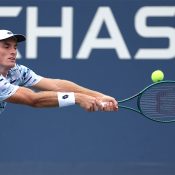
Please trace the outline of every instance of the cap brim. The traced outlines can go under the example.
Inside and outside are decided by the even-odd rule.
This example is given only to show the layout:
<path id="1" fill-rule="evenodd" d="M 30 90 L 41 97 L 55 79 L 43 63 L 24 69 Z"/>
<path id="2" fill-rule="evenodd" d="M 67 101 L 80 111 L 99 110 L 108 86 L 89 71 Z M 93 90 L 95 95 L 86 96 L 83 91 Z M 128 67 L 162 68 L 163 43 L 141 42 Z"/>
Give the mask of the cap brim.
<path id="1" fill-rule="evenodd" d="M 23 35 L 19 34 L 15 34 L 11 37 L 15 37 L 17 40 L 17 42 L 21 42 L 26 40 L 26 37 Z"/>

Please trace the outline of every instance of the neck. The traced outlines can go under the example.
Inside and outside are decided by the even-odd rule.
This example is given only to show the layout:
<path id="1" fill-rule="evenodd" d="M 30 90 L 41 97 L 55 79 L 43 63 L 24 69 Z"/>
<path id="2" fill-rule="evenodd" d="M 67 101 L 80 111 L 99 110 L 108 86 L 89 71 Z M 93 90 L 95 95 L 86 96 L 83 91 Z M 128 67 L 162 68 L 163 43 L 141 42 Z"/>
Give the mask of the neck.
<path id="1" fill-rule="evenodd" d="M 0 74 L 2 74 L 5 78 L 7 76 L 9 69 L 7 69 L 0 67 Z"/>

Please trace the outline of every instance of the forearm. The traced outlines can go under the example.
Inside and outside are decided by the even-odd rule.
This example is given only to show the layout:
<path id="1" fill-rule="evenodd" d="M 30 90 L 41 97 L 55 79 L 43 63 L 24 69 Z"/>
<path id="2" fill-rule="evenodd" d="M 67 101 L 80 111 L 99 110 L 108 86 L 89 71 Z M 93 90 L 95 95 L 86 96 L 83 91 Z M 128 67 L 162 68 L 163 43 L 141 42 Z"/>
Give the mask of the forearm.
<path id="1" fill-rule="evenodd" d="M 67 91 L 71 91 L 83 94 L 94 97 L 95 98 L 101 103 L 98 104 L 98 108 L 99 106 L 100 110 L 107 111 L 116 111 L 118 109 L 118 105 L 116 99 L 107 95 L 101 93 L 96 91 L 91 90 L 87 88 L 77 85 L 78 84 L 65 80 L 58 80 L 60 81 L 59 84 L 60 85 L 62 85 L 58 87 L 63 89 L 59 89 L 61 90 L 65 90 L 66 89 Z M 105 102 L 106 106 L 105 104 L 103 108 L 102 102 Z"/>
<path id="2" fill-rule="evenodd" d="M 70 81 L 64 80 L 56 80 L 57 86 L 59 89 L 59 91 L 70 91 L 78 93 L 80 93 L 88 95 L 95 97 L 101 97 L 105 95 L 101 93 L 93 90 L 91 90 L 87 88 L 81 86 L 77 84 Z"/>
<path id="3" fill-rule="evenodd" d="M 103 94 L 96 91 L 91 90 L 87 88 L 81 86 L 73 82 L 65 80 L 55 79 L 43 78 L 40 82 L 33 86 L 33 87 L 38 89 L 40 90 L 47 91 L 45 90 L 50 91 L 66 92 L 70 92 L 81 93 L 87 95 L 89 95 L 93 97 L 102 97 L 103 95 Z"/>
<path id="4" fill-rule="evenodd" d="M 43 92 L 35 93 L 35 99 L 32 100 L 34 101 L 32 106 L 35 107 L 40 107 L 38 108 L 45 107 L 58 107 L 58 106 L 60 107 L 72 105 L 76 103 L 79 104 L 79 94 L 70 92 L 66 93 L 57 92 L 51 91 L 47 91 Z M 63 97 L 67 96 L 66 97 L 66 98 Z"/>
<path id="5" fill-rule="evenodd" d="M 31 106 L 34 107 L 40 108 L 49 107 L 54 107 L 59 106 L 59 104 L 57 94 L 56 92 L 47 91 L 43 92 L 35 93 L 34 98 L 30 101 L 32 101 Z"/>
<path id="6" fill-rule="evenodd" d="M 109 109 L 107 109 L 109 106 L 110 110 L 113 109 L 115 110 L 117 107 L 117 102 L 114 98 L 96 91 L 92 90 L 89 89 L 81 86 L 75 83 L 70 81 L 64 80 L 55 79 L 43 78 L 40 82 L 35 85 L 34 88 L 37 88 L 41 90 L 53 91 L 64 92 L 70 92 L 79 93 L 79 94 L 95 98 L 98 102 L 112 102 L 111 106 L 109 103 L 105 109 L 106 111 Z"/>
<path id="7" fill-rule="evenodd" d="M 6 101 L 11 103 L 27 105 L 33 107 L 39 108 L 50 107 L 60 107 L 67 106 L 75 104 L 77 104 L 84 108 L 85 110 L 90 111 L 95 108 L 96 108 L 96 101 L 93 97 L 85 95 L 79 93 L 75 93 L 69 92 L 71 93 L 65 93 L 52 91 L 34 92 L 28 88 L 20 87 L 13 95 L 6 99 Z M 66 98 L 63 97 L 67 96 L 66 97 Z"/>
<path id="8" fill-rule="evenodd" d="M 6 100 L 6 101 L 11 103 L 22 104 L 34 107 L 51 107 L 58 106 L 58 102 L 57 93 L 55 92 L 50 91 L 38 92 L 37 93 L 32 91 L 33 90 L 27 89 L 29 88 L 20 87 L 14 94 L 7 99 Z"/>

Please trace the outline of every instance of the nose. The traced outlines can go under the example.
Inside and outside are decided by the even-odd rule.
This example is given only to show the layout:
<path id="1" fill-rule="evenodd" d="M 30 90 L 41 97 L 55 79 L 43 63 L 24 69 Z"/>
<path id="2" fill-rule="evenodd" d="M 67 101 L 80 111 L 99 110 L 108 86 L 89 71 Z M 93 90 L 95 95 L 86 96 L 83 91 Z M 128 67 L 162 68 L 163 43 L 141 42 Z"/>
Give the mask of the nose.
<path id="1" fill-rule="evenodd" d="M 11 55 L 14 56 L 17 54 L 17 50 L 14 48 L 12 48 L 11 51 Z"/>

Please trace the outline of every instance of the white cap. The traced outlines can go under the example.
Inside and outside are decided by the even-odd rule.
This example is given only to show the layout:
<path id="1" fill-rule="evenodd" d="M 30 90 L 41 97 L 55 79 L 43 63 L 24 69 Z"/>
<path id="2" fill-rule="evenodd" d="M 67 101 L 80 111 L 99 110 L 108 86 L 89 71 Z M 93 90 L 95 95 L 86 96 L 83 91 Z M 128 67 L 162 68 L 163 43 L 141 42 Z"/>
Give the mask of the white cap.
<path id="1" fill-rule="evenodd" d="M 11 31 L 7 30 L 0 30 L 0 40 L 3 40 L 8 38 L 15 37 L 17 40 L 17 42 L 21 42 L 26 40 L 25 36 L 21 34 L 13 34 Z"/>

